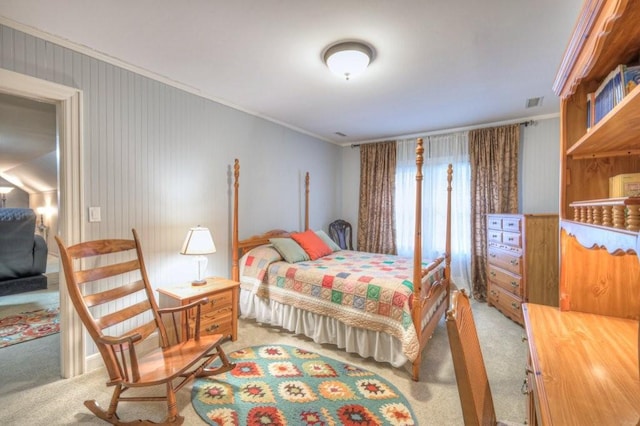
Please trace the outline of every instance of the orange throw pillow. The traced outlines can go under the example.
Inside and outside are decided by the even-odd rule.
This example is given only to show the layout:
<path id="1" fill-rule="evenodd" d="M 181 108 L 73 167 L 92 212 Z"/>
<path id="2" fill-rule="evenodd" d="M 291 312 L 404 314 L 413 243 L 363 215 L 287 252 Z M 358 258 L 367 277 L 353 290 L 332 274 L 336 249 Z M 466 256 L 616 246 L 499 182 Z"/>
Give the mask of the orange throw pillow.
<path id="1" fill-rule="evenodd" d="M 311 230 L 308 230 L 303 232 L 293 233 L 291 234 L 291 238 L 295 241 L 302 247 L 312 260 L 331 254 L 333 251 L 326 243 Z"/>

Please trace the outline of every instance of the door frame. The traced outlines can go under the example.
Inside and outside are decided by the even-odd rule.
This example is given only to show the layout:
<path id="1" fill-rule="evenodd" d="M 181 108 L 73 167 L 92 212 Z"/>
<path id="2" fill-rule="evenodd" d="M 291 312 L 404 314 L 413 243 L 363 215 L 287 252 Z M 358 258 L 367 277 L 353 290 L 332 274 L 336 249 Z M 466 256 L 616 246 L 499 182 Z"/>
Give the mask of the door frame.
<path id="1" fill-rule="evenodd" d="M 57 142 L 58 156 L 58 207 L 59 211 L 58 234 L 66 244 L 74 244 L 84 240 L 84 212 L 82 152 L 83 143 L 82 106 L 82 90 L 70 87 L 0 68 L 0 92 L 15 96 L 28 98 L 56 105 Z M 64 379 L 85 373 L 85 341 L 82 324 L 69 299 L 64 274 L 60 273 L 60 335 L 61 375 Z"/>

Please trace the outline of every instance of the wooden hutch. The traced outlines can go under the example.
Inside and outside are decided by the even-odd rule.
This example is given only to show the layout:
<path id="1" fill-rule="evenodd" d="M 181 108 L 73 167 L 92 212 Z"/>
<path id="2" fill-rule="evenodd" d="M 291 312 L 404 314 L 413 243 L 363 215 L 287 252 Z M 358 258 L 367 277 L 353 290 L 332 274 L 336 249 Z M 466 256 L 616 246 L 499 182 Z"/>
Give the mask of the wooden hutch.
<path id="1" fill-rule="evenodd" d="M 628 64 L 640 60 L 640 2 L 636 0 L 588 0 L 585 4 L 554 84 L 554 90 L 561 98 L 560 124 L 561 134 L 561 186 L 560 190 L 561 250 L 560 306 L 562 310 L 574 310 L 627 318 L 640 319 L 640 276 L 638 231 L 640 227 L 640 198 L 609 198 L 609 178 L 619 174 L 640 172 L 640 87 L 637 87 L 591 129 L 587 131 L 587 94 L 595 91 L 600 84 L 618 64 Z"/>
<path id="2" fill-rule="evenodd" d="M 554 83 L 554 90 L 560 97 L 560 165 L 560 270 L 559 309 L 533 304 L 522 306 L 530 353 L 528 374 L 530 424 L 636 424 L 640 419 L 640 391 L 638 341 L 638 321 L 640 317 L 640 197 L 609 198 L 609 178 L 621 174 L 640 172 L 640 87 L 636 87 L 601 120 L 587 130 L 587 95 L 595 90 L 618 64 L 635 64 L 640 60 L 640 0 L 586 0 Z"/>

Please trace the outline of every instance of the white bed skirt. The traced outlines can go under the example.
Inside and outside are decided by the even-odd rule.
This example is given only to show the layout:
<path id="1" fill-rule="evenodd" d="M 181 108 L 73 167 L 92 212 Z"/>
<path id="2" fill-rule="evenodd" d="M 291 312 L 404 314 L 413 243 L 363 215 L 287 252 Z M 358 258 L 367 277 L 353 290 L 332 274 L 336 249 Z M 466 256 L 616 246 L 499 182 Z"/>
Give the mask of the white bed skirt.
<path id="1" fill-rule="evenodd" d="M 302 334 L 321 344 L 329 343 L 335 345 L 350 353 L 356 353 L 365 358 L 371 357 L 379 362 L 387 362 L 396 367 L 403 367 L 408 361 L 401 349 L 401 342 L 388 334 L 349 326 L 333 318 L 299 309 L 295 307 L 259 297 L 246 290 L 241 288 L 240 295 L 240 309 L 242 318 L 254 319 L 258 322 L 280 327 L 297 334 Z"/>

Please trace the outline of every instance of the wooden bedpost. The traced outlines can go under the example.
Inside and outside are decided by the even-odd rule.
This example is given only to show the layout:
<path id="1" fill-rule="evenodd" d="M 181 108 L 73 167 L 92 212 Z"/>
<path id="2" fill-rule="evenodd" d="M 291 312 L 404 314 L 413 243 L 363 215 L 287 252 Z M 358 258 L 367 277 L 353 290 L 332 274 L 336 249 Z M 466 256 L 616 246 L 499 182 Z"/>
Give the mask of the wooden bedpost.
<path id="1" fill-rule="evenodd" d="M 451 289 L 450 288 L 451 274 L 451 207 L 452 185 L 453 167 L 450 163 L 447 170 L 447 202 L 446 235 L 446 245 L 445 249 L 446 253 L 445 266 L 445 278 L 447 282 L 447 288 Z"/>
<path id="2" fill-rule="evenodd" d="M 305 230 L 309 230 L 309 193 L 310 181 L 309 172 L 306 172 L 305 181 Z"/>
<path id="3" fill-rule="evenodd" d="M 422 138 L 418 138 L 416 149 L 416 186 L 415 209 L 414 257 L 413 270 L 413 304 L 412 311 L 413 321 L 416 332 L 420 338 L 422 330 L 421 322 L 422 316 L 422 305 L 421 301 L 422 281 L 422 239 L 421 235 L 422 231 L 422 184 L 423 178 L 422 169 L 424 161 L 423 156 L 424 151 Z M 413 363 L 413 381 L 419 381 L 419 370 L 421 362 L 421 349 Z"/>
<path id="4" fill-rule="evenodd" d="M 239 239 L 238 232 L 238 204 L 239 194 L 238 196 L 239 188 L 239 160 L 235 158 L 234 165 L 234 186 L 233 209 L 232 241 L 232 265 L 231 278 L 235 281 L 239 281 L 239 250 L 238 243 Z"/>

